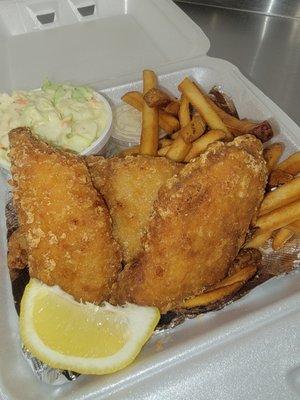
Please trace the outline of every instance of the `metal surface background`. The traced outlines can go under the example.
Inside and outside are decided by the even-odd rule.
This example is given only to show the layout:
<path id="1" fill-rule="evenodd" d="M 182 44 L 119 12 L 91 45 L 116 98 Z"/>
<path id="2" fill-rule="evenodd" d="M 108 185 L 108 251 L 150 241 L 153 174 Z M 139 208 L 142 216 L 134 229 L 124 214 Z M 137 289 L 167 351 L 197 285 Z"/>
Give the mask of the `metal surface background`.
<path id="1" fill-rule="evenodd" d="M 201 4 L 195 0 L 191 2 L 177 2 L 181 9 L 193 19 L 203 30 L 210 40 L 211 46 L 208 55 L 225 59 L 236 65 L 241 71 L 248 78 L 268 96 L 280 106 L 296 123 L 300 125 L 300 109 L 299 104 L 300 82 L 300 0 L 280 1 L 275 0 L 251 1 L 222 1 L 218 0 L 210 1 L 210 6 Z M 222 8 L 215 6 L 222 3 Z M 244 9 L 238 10 L 233 8 L 239 7 Z"/>
<path id="2" fill-rule="evenodd" d="M 226 8 L 246 11 L 251 12 L 256 12 L 271 15 L 291 17 L 300 17 L 300 0 L 186 0 L 177 0 L 186 3 L 205 5 L 216 7 Z"/>

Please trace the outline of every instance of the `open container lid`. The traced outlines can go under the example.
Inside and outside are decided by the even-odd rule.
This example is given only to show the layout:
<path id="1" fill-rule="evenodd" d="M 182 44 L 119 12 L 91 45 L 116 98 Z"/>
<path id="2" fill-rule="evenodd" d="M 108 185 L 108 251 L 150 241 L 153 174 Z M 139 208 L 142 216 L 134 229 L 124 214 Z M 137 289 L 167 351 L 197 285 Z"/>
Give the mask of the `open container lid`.
<path id="1" fill-rule="evenodd" d="M 141 71 L 146 66 L 153 69 L 201 56 L 206 54 L 211 44 L 201 29 L 194 23 L 170 0 L 62 0 L 0 0 L 0 50 L 2 57 L 0 68 L 0 91 L 10 91 L 14 89 L 30 89 L 39 87 L 42 81 L 46 78 L 61 82 L 69 81 L 75 84 L 102 82 L 106 88 L 112 82 L 121 81 L 121 77 Z"/>
<path id="2" fill-rule="evenodd" d="M 299 348 L 294 348 L 300 319 L 299 304 L 299 272 L 260 287 L 238 303 L 234 303 L 218 313 L 189 321 L 171 332 L 156 335 L 143 351 L 143 358 L 117 374 L 97 378 L 85 376 L 76 381 L 58 388 L 43 384 L 34 378 L 28 366 L 22 358 L 18 333 L 18 321 L 12 298 L 10 280 L 4 264 L 0 272 L 0 338 L 0 398 L 19 399 L 53 398 L 68 400 L 93 398 L 128 399 L 167 399 L 171 398 L 224 399 L 242 398 L 271 399 L 297 399 L 300 392 Z M 161 73 L 169 73 L 188 64 L 199 65 L 200 58 L 199 79 L 205 78 L 205 69 L 214 81 L 214 73 L 230 75 L 230 83 L 234 75 L 236 85 L 253 93 L 260 106 L 265 105 L 280 122 L 284 131 L 295 144 L 299 143 L 299 129 L 290 118 L 240 74 L 237 68 L 225 61 L 205 57 L 209 47 L 209 41 L 203 32 L 170 0 L 0 0 L 0 91 L 38 88 L 45 77 L 62 82 L 97 84 L 97 90 L 140 79 L 142 68 L 152 68 Z M 5 259 L 6 243 L 4 235 L 0 235 L 0 260 Z M 5 221 L 0 218 L 0 230 L 6 232 Z M 0 200 L 0 215 L 4 215 L 4 202 Z M 0 196 L 4 197 L 4 189 L 0 186 Z M 154 354 L 156 358 L 156 364 L 151 361 Z"/>

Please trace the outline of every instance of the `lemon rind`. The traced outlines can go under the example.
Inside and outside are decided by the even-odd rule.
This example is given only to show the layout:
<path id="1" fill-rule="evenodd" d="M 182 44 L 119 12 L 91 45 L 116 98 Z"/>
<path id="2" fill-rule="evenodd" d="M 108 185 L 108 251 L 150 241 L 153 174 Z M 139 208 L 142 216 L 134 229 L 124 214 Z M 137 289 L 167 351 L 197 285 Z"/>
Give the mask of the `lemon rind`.
<path id="1" fill-rule="evenodd" d="M 140 351 L 142 347 L 150 338 L 159 320 L 160 316 L 158 309 L 151 307 L 143 307 L 128 303 L 123 306 L 113 306 L 108 303 L 104 303 L 100 307 L 124 316 L 128 319 L 129 335 L 130 339 L 125 344 L 117 353 L 106 357 L 94 358 L 87 358 L 65 355 L 53 350 L 44 344 L 34 329 L 32 315 L 35 296 L 42 291 L 51 291 L 78 304 L 71 295 L 65 294 L 58 286 L 49 287 L 37 280 L 33 278 L 26 287 L 22 300 L 20 318 L 20 329 L 21 337 L 25 346 L 33 355 L 54 368 L 63 369 L 69 369 L 82 374 L 107 374 L 115 372 L 123 368 L 132 363 Z M 95 308 L 99 306 L 89 303 L 83 305 Z"/>

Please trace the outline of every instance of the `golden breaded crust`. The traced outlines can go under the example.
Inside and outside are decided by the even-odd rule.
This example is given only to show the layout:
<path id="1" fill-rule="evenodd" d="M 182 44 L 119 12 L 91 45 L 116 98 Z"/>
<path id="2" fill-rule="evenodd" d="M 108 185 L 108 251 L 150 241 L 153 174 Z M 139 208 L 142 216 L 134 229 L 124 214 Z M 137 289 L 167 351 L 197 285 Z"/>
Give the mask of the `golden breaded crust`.
<path id="1" fill-rule="evenodd" d="M 251 136 L 242 140 L 238 138 L 233 143 L 227 144 L 219 142 L 213 145 L 204 153 L 185 166 L 179 174 L 171 179 L 160 189 L 158 197 L 154 205 L 154 212 L 145 238 L 144 249 L 134 263 L 126 267 L 119 277 L 113 291 L 112 301 L 121 304 L 127 301 L 143 305 L 157 306 L 163 313 L 178 308 L 184 299 L 197 294 L 224 278 L 243 243 L 251 221 L 257 210 L 263 197 L 267 174 L 264 160 L 262 156 L 262 147 L 259 141 Z"/>
<path id="2" fill-rule="evenodd" d="M 94 302 L 99 302 L 108 298 L 112 284 L 116 279 L 120 266 L 120 253 L 119 248 L 112 235 L 110 217 L 106 206 L 102 198 L 93 186 L 85 162 L 80 158 L 68 152 L 56 150 L 34 137 L 28 128 L 19 128 L 10 132 L 10 156 L 12 163 L 13 191 L 14 201 L 18 214 L 20 225 L 26 237 L 28 252 L 28 262 L 31 276 L 39 279 L 49 285 L 58 285 L 79 300 Z"/>
<path id="3" fill-rule="evenodd" d="M 148 226 L 153 204 L 157 196 L 158 190 L 169 178 L 178 173 L 182 166 L 165 158 L 146 156 L 128 156 L 124 158 L 116 157 L 105 159 L 102 157 L 91 157 L 87 159 L 90 172 L 95 186 L 104 197 L 110 211 L 113 223 L 113 233 L 122 248 L 123 258 L 125 262 L 129 262 L 135 258 L 142 249 L 141 242 L 141 238 Z"/>

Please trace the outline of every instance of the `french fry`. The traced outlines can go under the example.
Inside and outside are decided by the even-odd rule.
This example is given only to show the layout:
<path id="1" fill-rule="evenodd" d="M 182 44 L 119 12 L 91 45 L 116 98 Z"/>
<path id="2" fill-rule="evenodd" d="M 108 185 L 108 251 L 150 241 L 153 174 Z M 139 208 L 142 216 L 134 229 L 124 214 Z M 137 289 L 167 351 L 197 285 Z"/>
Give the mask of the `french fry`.
<path id="1" fill-rule="evenodd" d="M 181 97 L 180 104 L 180 108 L 178 114 L 180 124 L 181 128 L 184 127 L 189 124 L 190 120 L 191 120 L 190 109 L 190 105 L 189 101 L 186 96 L 182 95 Z"/>
<path id="2" fill-rule="evenodd" d="M 166 132 L 166 133 L 171 134 L 179 130 L 180 127 L 178 119 L 162 110 L 159 110 L 159 124 L 160 128 Z M 139 111 L 142 111 L 143 105 L 144 102 L 142 93 L 135 91 L 131 91 L 133 92 L 128 92 L 122 96 L 122 100 L 128 104 L 132 106 Z"/>
<path id="3" fill-rule="evenodd" d="M 121 98 L 124 102 L 130 105 L 136 109 L 141 112 L 143 107 L 143 102 L 144 102 L 142 93 L 141 93 L 137 91 L 132 91 L 124 94 Z"/>
<path id="4" fill-rule="evenodd" d="M 274 251 L 281 249 L 287 242 L 289 240 L 294 236 L 294 232 L 291 230 L 287 228 L 282 228 L 276 232 L 273 239 L 272 246 L 273 250 L 276 250 Z"/>
<path id="5" fill-rule="evenodd" d="M 264 149 L 263 153 L 264 159 L 265 159 L 268 171 L 271 172 L 279 160 L 284 150 L 284 145 L 281 143 L 274 143 Z"/>
<path id="6" fill-rule="evenodd" d="M 262 247 L 265 243 L 272 235 L 272 231 L 266 232 L 261 233 L 259 230 L 258 232 L 254 234 L 254 235 L 244 246 L 244 248 L 257 248 L 255 249 Z"/>
<path id="7" fill-rule="evenodd" d="M 186 300 L 182 303 L 182 307 L 187 309 L 197 307 L 209 305 L 226 298 L 239 290 L 245 283 L 241 281 L 242 282 L 237 282 L 227 286 L 223 287 L 207 292 L 201 294 L 192 298 Z"/>
<path id="8" fill-rule="evenodd" d="M 179 130 L 180 126 L 179 121 L 177 118 L 170 114 L 162 110 L 159 110 L 159 124 L 160 128 L 166 132 L 166 133 L 171 134 Z"/>
<path id="9" fill-rule="evenodd" d="M 154 87 L 150 89 L 143 95 L 143 98 L 149 107 L 157 107 L 161 108 L 164 107 L 171 102 L 171 99 L 169 95 L 160 89 L 155 87 Z"/>
<path id="10" fill-rule="evenodd" d="M 174 141 L 171 139 L 165 138 L 163 138 L 159 140 L 159 149 L 164 147 L 167 146 L 171 145 Z"/>
<path id="11" fill-rule="evenodd" d="M 217 289 L 221 287 L 225 287 L 226 286 L 231 285 L 237 282 L 246 282 L 254 276 L 257 271 L 257 266 L 246 266 L 238 271 L 234 274 L 223 279 L 222 281 L 217 284 L 213 286 L 213 289 Z"/>
<path id="12" fill-rule="evenodd" d="M 166 156 L 166 155 L 168 152 L 171 146 L 172 145 L 168 145 L 168 146 L 163 147 L 158 150 L 157 155 L 160 156 Z"/>
<path id="13" fill-rule="evenodd" d="M 218 130 L 210 130 L 194 142 L 192 143 L 192 147 L 191 149 L 183 161 L 187 162 L 196 157 L 201 153 L 205 151 L 208 146 L 209 145 L 214 142 L 217 141 L 226 139 L 228 137 L 226 133 L 222 131 Z"/>
<path id="14" fill-rule="evenodd" d="M 247 266 L 238 271 L 234 274 L 222 280 L 222 281 L 215 285 L 206 292 L 184 301 L 182 306 L 185 308 L 190 308 L 208 305 L 224 299 L 238 291 L 242 286 L 256 274 L 257 270 L 257 266 Z"/>
<path id="15" fill-rule="evenodd" d="M 297 175 L 300 171 L 300 151 L 298 151 L 293 154 L 285 160 L 280 163 L 275 168 L 286 172 L 293 175 Z"/>
<path id="16" fill-rule="evenodd" d="M 299 178 L 295 178 L 287 183 L 281 186 L 275 190 L 268 193 L 262 202 L 260 209 L 259 215 L 263 215 L 272 211 L 280 207 L 284 206 L 293 202 L 300 199 L 300 176 Z"/>
<path id="17" fill-rule="evenodd" d="M 175 132 L 171 135 L 172 140 L 173 139 L 174 140 L 178 138 L 179 136 L 179 131 L 181 130 L 179 130 Z"/>
<path id="18" fill-rule="evenodd" d="M 211 129 L 217 130 L 221 130 L 230 135 L 229 131 L 221 119 L 208 102 L 205 97 L 200 90 L 189 78 L 185 78 L 179 85 L 178 88 L 183 94 L 187 97 L 189 101 L 203 118 Z"/>
<path id="19" fill-rule="evenodd" d="M 166 156 L 171 160 L 180 162 L 183 161 L 189 152 L 193 144 L 186 142 L 180 134 L 181 131 L 177 131 L 177 132 L 171 136 L 174 136 L 176 133 L 176 137 Z M 191 120 L 190 111 L 190 107 L 188 99 L 183 95 L 181 96 L 179 113 L 178 113 L 181 129 L 183 129 L 190 124 Z"/>
<path id="20" fill-rule="evenodd" d="M 287 226 L 287 228 L 291 230 L 296 234 L 300 234 L 300 220 L 298 220 Z"/>
<path id="21" fill-rule="evenodd" d="M 171 100 L 164 109 L 164 111 L 176 117 L 178 117 L 178 115 L 180 107 L 180 103 L 178 101 L 174 100 Z"/>
<path id="22" fill-rule="evenodd" d="M 271 126 L 268 121 L 264 121 L 260 123 L 253 122 L 246 119 L 240 120 L 229 114 L 224 111 L 220 108 L 211 100 L 209 96 L 205 96 L 206 100 L 222 120 L 231 133 L 235 136 L 246 134 L 251 134 L 255 136 L 263 142 L 270 140 L 273 136 L 273 131 Z"/>
<path id="23" fill-rule="evenodd" d="M 144 100 L 142 111 L 142 127 L 140 143 L 140 153 L 146 155 L 150 155 L 154 156 L 157 154 L 158 146 L 159 134 L 158 113 L 158 109 L 155 107 L 150 107 Z M 156 88 L 157 84 L 157 78 L 154 72 L 150 70 L 143 70 L 143 94 L 145 95 L 150 89 Z"/>
<path id="24" fill-rule="evenodd" d="M 185 126 L 178 131 L 178 135 L 182 137 L 186 143 L 191 143 L 197 139 L 204 133 L 205 129 L 205 124 L 201 116 L 199 115 L 194 115 L 194 116 L 190 122 Z"/>
<path id="25" fill-rule="evenodd" d="M 294 202 L 280 208 L 274 210 L 267 214 L 265 214 L 259 217 L 256 222 L 256 226 L 259 228 L 261 233 L 265 232 L 272 231 L 279 229 L 296 221 L 300 219 L 300 200 Z"/>
<path id="26" fill-rule="evenodd" d="M 271 172 L 268 179 L 268 186 L 269 188 L 273 188 L 279 186 L 280 186 L 294 179 L 294 177 L 293 175 L 279 169 L 276 169 L 272 171 Z"/>
<path id="27" fill-rule="evenodd" d="M 184 139 L 179 135 L 173 142 L 173 143 L 169 148 L 167 154 L 166 152 L 166 157 L 174 161 L 180 162 L 183 161 L 189 152 L 192 146 L 192 144 L 190 143 L 186 143 Z"/>

